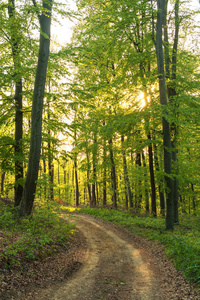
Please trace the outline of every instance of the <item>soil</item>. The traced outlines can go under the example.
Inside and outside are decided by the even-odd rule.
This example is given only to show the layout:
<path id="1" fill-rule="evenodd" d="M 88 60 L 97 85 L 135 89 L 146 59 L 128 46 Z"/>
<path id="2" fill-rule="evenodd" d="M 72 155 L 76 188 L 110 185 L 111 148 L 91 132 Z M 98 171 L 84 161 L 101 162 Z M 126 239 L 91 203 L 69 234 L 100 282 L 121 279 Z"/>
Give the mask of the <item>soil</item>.
<path id="1" fill-rule="evenodd" d="M 17 299 L 66 300 L 93 300 L 98 299 L 105 300 L 127 300 L 131 299 L 138 300 L 176 300 L 187 300 L 191 299 L 196 300 L 200 300 L 200 295 L 198 289 L 186 282 L 181 272 L 177 271 L 171 261 L 166 258 L 164 248 L 159 244 L 149 242 L 144 238 L 133 234 L 121 227 L 99 220 L 87 215 L 80 215 L 63 216 L 69 221 L 75 223 L 78 230 L 76 237 L 72 240 L 70 248 L 56 256 L 44 260 L 32 269 L 38 272 L 38 281 L 34 282 L 30 282 L 28 286 L 18 283 L 18 285 L 0 295 L 0 299 L 6 300 Z"/>

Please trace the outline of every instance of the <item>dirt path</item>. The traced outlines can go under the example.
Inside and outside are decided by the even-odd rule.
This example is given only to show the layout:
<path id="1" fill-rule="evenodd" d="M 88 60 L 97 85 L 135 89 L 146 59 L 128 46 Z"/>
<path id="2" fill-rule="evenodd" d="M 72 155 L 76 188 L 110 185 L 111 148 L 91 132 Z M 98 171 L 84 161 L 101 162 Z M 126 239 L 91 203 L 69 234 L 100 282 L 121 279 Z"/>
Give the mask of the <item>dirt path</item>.
<path id="1" fill-rule="evenodd" d="M 88 216 L 79 215 L 73 217 L 73 222 L 86 238 L 87 246 L 81 256 L 79 255 L 78 260 L 81 267 L 68 280 L 42 291 L 38 294 L 36 299 L 67 300 L 71 300 L 75 299 L 80 300 L 93 300 L 98 299 L 115 300 L 119 299 L 124 300 L 135 299 L 133 300 L 180 299 L 200 299 L 195 293 L 190 285 L 187 284 L 179 273 L 174 269 L 172 264 L 165 267 L 163 261 L 158 262 L 155 257 L 152 258 L 152 248 L 147 249 L 149 242 L 145 243 L 143 239 L 135 241 L 134 236 L 116 226 L 108 224 L 104 222 Z M 169 267 L 171 268 L 172 276 L 169 276 Z"/>
<path id="2" fill-rule="evenodd" d="M 24 264 L 24 269 L 21 274 L 19 268 L 14 269 L 7 273 L 5 280 L 2 283 L 0 291 L 0 299 L 5 300 L 96 300 L 94 299 L 106 300 L 200 300 L 200 292 L 187 282 L 184 278 L 181 272 L 176 270 L 172 262 L 166 257 L 164 247 L 158 243 L 151 242 L 140 236 L 134 234 L 120 226 L 115 225 L 95 218 L 87 215 L 72 215 L 62 214 L 66 220 L 76 224 L 78 231 L 75 236 L 71 238 L 69 244 L 63 245 L 57 254 L 47 257 L 42 260 L 34 261 Z"/>

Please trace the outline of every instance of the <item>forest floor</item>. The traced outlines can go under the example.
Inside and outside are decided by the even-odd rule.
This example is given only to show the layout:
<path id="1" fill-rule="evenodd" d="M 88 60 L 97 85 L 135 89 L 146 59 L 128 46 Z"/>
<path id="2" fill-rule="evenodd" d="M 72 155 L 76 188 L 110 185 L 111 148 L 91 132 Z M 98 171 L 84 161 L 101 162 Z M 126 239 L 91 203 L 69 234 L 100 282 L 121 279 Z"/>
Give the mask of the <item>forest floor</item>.
<path id="1" fill-rule="evenodd" d="M 46 258 L 42 261 L 34 262 L 28 267 L 29 271 L 22 274 L 8 274 L 7 279 L 7 283 L 4 279 L 4 284 L 9 286 L 9 289 L 4 289 L 4 293 L 0 293 L 0 299 L 7 300 L 15 299 L 20 300 L 27 299 L 55 300 L 59 299 L 78 300 L 93 300 L 97 299 L 120 300 L 138 299 L 145 300 L 167 300 L 174 299 L 187 300 L 191 299 L 196 300 L 200 299 L 199 291 L 185 280 L 181 272 L 177 271 L 172 263 L 165 255 L 164 247 L 158 243 L 148 241 L 144 238 L 133 234 L 121 227 L 95 218 L 90 216 L 81 214 L 75 215 L 62 215 L 69 221 L 75 223 L 78 230 L 76 235 L 70 242 L 69 248 L 60 252 L 55 256 Z"/>

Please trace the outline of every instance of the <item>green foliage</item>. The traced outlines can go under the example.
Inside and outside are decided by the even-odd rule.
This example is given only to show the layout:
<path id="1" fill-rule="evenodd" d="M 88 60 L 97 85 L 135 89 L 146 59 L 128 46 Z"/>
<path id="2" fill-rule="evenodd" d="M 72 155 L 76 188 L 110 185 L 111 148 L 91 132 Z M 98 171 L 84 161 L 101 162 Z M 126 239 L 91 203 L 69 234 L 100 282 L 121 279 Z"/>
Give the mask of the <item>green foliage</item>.
<path id="1" fill-rule="evenodd" d="M 15 208 L 11 208 L 0 203 L 1 214 L 0 215 L 0 229 L 3 230 L 8 237 L 8 241 L 7 241 L 3 251 L 0 255 L 0 260 L 3 260 L 6 265 L 10 268 L 15 265 L 20 265 L 20 260 L 25 259 L 31 260 L 32 259 L 42 259 L 48 256 L 53 255 L 56 251 L 56 245 L 63 245 L 67 243 L 70 236 L 71 236 L 75 233 L 74 226 L 65 222 L 58 213 L 54 212 L 53 207 L 46 208 L 44 207 L 35 209 L 35 213 L 31 217 L 23 218 L 18 218 L 17 212 Z"/>
<path id="2" fill-rule="evenodd" d="M 102 219 L 108 221 L 118 224 L 130 229 L 133 232 L 137 234 L 142 235 L 151 240 L 157 240 L 164 244 L 166 249 L 166 253 L 173 261 L 177 269 L 183 271 L 185 278 L 200 285 L 200 226 L 198 217 L 182 217 L 180 225 L 177 226 L 173 232 L 169 232 L 165 230 L 165 219 L 137 216 L 130 212 L 126 211 L 122 211 L 105 209 L 101 209 L 85 207 L 77 211 L 89 214 Z"/>

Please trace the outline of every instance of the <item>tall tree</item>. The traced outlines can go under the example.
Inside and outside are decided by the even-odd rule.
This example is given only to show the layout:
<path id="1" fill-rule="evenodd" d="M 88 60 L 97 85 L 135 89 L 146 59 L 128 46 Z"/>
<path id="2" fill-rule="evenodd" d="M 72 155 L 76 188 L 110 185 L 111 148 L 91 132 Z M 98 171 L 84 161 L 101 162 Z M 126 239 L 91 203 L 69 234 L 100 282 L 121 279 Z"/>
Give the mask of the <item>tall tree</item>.
<path id="1" fill-rule="evenodd" d="M 123 160 L 124 177 L 125 184 L 127 191 L 128 201 L 129 205 L 129 209 L 133 208 L 133 197 L 130 186 L 130 182 L 128 174 L 127 164 L 126 155 L 124 147 L 124 137 L 125 136 L 121 135 L 122 154 Z"/>
<path id="2" fill-rule="evenodd" d="M 177 145 L 177 136 L 178 132 L 177 119 L 177 110 L 178 106 L 177 99 L 176 83 L 177 71 L 177 58 L 178 42 L 180 22 L 179 17 L 179 0 L 176 0 L 174 9 L 175 15 L 175 31 L 171 59 L 169 52 L 169 44 L 168 31 L 167 18 L 168 0 L 166 2 L 164 16 L 164 31 L 165 53 L 165 57 L 166 77 L 168 80 L 167 89 L 169 102 L 172 108 L 174 115 L 173 121 L 170 127 L 171 133 L 172 158 L 174 170 L 173 169 L 174 176 L 173 180 L 174 206 L 174 222 L 177 223 L 179 222 L 178 211 L 178 194 L 179 196 L 178 187 L 178 170 Z M 171 69 L 170 67 L 171 64 Z"/>
<path id="3" fill-rule="evenodd" d="M 40 25 L 40 39 L 38 59 L 37 69 L 35 79 L 34 91 L 33 98 L 31 120 L 31 136 L 29 157 L 28 166 L 24 188 L 22 197 L 19 208 L 19 215 L 30 215 L 31 213 L 34 201 L 36 189 L 36 182 L 38 178 L 38 174 L 40 157 L 41 146 L 42 126 L 42 119 L 43 103 L 47 69 L 48 63 L 50 43 L 50 36 L 51 16 L 53 0 L 47 0 L 49 1 L 42 0 L 42 10 L 40 15 L 38 14 L 39 21 Z M 32 1 L 36 9 L 38 9 L 38 5 L 35 0 Z"/>
<path id="4" fill-rule="evenodd" d="M 15 103 L 15 183 L 14 190 L 15 188 L 14 202 L 14 206 L 18 206 L 21 200 L 23 189 L 22 183 L 23 173 L 22 147 L 23 125 L 22 101 L 22 83 L 21 66 L 19 53 L 20 49 L 19 45 L 20 41 L 19 29 L 17 27 L 17 23 L 15 15 L 15 0 L 8 0 L 8 13 L 10 21 L 10 40 L 14 65 L 14 69 L 15 91 L 15 97 L 14 95 Z"/>
<path id="5" fill-rule="evenodd" d="M 163 108 L 162 126 L 163 130 L 164 159 L 165 180 L 166 184 L 166 229 L 173 229 L 174 225 L 174 200 L 173 189 L 172 170 L 171 148 L 170 125 L 168 119 L 168 110 L 167 93 L 165 79 L 164 63 L 163 50 L 163 37 L 162 39 L 163 18 L 165 6 L 165 0 L 157 0 L 157 19 L 156 42 L 157 63 L 158 71 L 159 85 L 160 103 Z"/>

